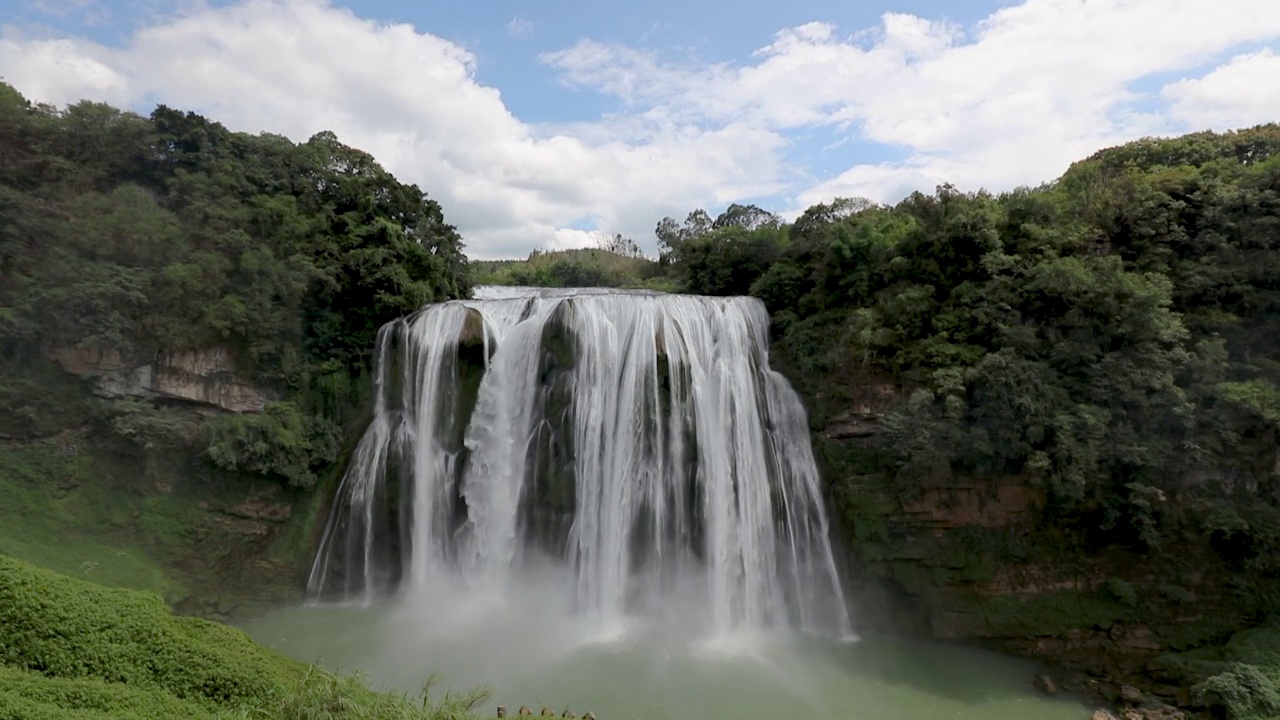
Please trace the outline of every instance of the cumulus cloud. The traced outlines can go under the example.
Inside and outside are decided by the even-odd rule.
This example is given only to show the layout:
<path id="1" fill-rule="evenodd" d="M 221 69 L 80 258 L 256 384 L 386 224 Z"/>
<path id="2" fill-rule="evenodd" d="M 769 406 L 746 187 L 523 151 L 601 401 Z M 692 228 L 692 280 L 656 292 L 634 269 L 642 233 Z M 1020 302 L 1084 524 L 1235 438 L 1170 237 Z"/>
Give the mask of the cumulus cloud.
<path id="1" fill-rule="evenodd" d="M 589 245 L 597 232 L 624 232 L 649 245 L 656 219 L 698 207 L 771 197 L 788 212 L 838 195 L 862 195 L 887 202 L 947 180 L 967 188 L 1000 188 L 1052 179 L 1072 161 L 1101 147 L 1145 135 L 1276 120 L 1278 56 L 1266 46 L 1280 40 L 1280 5 L 1273 0 L 1026 0 L 966 27 L 901 13 L 886 13 L 877 26 L 848 32 L 817 22 L 781 30 L 744 63 L 684 64 L 645 49 L 589 40 L 540 57 L 564 84 L 617 98 L 623 111 L 554 125 L 530 124 L 511 114 L 498 91 L 476 80 L 476 56 L 457 44 L 405 24 L 374 23 L 320 0 L 244 0 L 219 9 L 203 5 L 141 28 L 120 48 L 78 39 L 35 36 L 10 26 L 0 34 L 0 64 L 6 79 L 34 98 L 63 104 L 87 97 L 141 108 L 155 102 L 199 110 L 237 130 L 281 132 L 299 141 L 327 128 L 438 198 L 479 257 L 516 256 L 535 248 Z M 818 182 L 786 160 L 797 135 L 817 128 L 850 139 L 842 153 L 866 141 L 898 149 L 895 161 L 857 164 Z M 1175 78 L 1151 93 L 1134 88 L 1152 77 Z M 507 29 L 516 34 L 527 30 L 516 17 Z"/>
<path id="2" fill-rule="evenodd" d="M 1199 128 L 1222 130 L 1242 126 L 1280 121 L 1280 55 L 1269 48 L 1257 52 L 1236 56 L 1228 63 L 1197 79 L 1185 79 L 1166 86 L 1161 94 L 1170 104 L 1170 113 L 1188 125 Z"/>
<path id="3" fill-rule="evenodd" d="M 948 180 L 965 187 L 1003 188 L 1051 179 L 1075 159 L 1102 147 L 1145 135 L 1179 132 L 1206 121 L 1224 127 L 1276 118 L 1275 69 L 1278 59 L 1270 51 L 1244 56 L 1204 77 L 1170 85 L 1162 95 L 1174 103 L 1171 113 L 1138 110 L 1144 98 L 1132 86 L 1155 74 L 1188 72 L 1241 45 L 1273 42 L 1280 37 L 1280 5 L 1272 0 L 1031 0 L 997 11 L 970 29 L 900 13 L 885 13 L 880 26 L 843 37 L 831 24 L 813 23 L 783 30 L 747 64 L 683 67 L 662 62 L 655 53 L 589 41 L 543 57 L 572 85 L 611 94 L 649 117 L 722 120 L 733 118 L 776 130 L 823 125 L 864 140 L 900 148 L 905 158 L 888 163 L 860 164 L 796 195 L 801 206 L 837 195 L 861 194 L 883 201 Z"/>
<path id="4" fill-rule="evenodd" d="M 29 37 L 10 27 L 0 37 L 0 62 L 6 80 L 34 98 L 62 104 L 88 97 L 133 107 L 158 102 L 201 111 L 236 130 L 278 132 L 300 141 L 321 130 L 331 129 L 345 142 L 370 152 L 395 174 L 419 184 L 445 206 L 447 219 L 461 227 L 476 257 L 512 256 L 563 238 L 556 231 L 591 213 L 602 225 L 644 237 L 662 215 L 684 211 L 689 205 L 778 192 L 782 139 L 766 129 L 734 122 L 706 129 L 674 123 L 645 123 L 642 131 L 620 121 L 614 130 L 598 127 L 578 134 L 548 133 L 520 121 L 507 110 L 498 91 L 475 80 L 475 56 L 458 45 L 403 24 L 379 24 L 313 0 L 250 0 L 223 9 L 205 8 L 138 30 L 123 48 L 110 48 L 82 39 Z"/>

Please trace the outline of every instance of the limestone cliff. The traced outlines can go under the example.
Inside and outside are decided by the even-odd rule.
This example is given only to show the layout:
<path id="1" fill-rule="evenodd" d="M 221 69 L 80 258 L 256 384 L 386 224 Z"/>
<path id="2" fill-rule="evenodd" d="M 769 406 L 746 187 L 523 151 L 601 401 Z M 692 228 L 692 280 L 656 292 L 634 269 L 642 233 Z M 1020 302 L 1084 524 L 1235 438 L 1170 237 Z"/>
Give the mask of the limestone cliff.
<path id="1" fill-rule="evenodd" d="M 217 347 L 164 351 L 147 358 L 131 358 L 112 348 L 51 347 L 46 352 L 46 356 L 58 363 L 64 370 L 79 377 L 94 379 L 94 394 L 110 398 L 131 397 L 179 400 L 211 406 L 238 413 L 261 412 L 269 401 L 275 398 L 275 393 L 251 382 L 238 372 L 231 353 L 227 348 Z"/>

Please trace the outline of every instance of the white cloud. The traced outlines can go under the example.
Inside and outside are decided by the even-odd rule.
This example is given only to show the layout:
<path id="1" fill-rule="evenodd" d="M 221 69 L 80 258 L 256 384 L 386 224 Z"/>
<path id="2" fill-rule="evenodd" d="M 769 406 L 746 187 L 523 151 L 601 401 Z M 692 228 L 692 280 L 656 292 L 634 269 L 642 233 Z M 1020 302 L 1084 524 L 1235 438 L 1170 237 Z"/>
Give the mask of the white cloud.
<path id="1" fill-rule="evenodd" d="M 530 36 L 533 32 L 534 28 L 534 24 L 529 20 L 520 16 L 515 16 L 506 24 L 506 29 L 509 36 L 519 38 Z"/>
<path id="2" fill-rule="evenodd" d="M 561 228 L 556 231 L 556 237 L 546 246 L 550 249 L 557 250 L 598 247 L 609 235 L 604 232 L 596 230 L 585 230 L 570 228 Z"/>
<path id="3" fill-rule="evenodd" d="M 1186 79 L 1170 84 L 1163 89 L 1161 95 L 1170 102 L 1170 113 L 1191 127 L 1221 130 L 1244 126 L 1280 121 L 1280 55 L 1269 48 L 1254 53 L 1239 55 L 1226 64 L 1198 79 Z"/>
<path id="4" fill-rule="evenodd" d="M 314 0 L 249 0 L 223 9 L 204 8 L 137 31 L 124 48 L 109 48 L 84 40 L 29 37 L 10 27 L 0 37 L 0 64 L 6 80 L 33 98 L 62 104 L 89 97 L 127 106 L 161 102 L 183 109 L 196 109 L 236 130 L 278 132 L 300 141 L 321 130 L 333 130 L 342 141 L 370 152 L 399 177 L 415 182 L 444 205 L 447 219 L 465 232 L 471 253 L 483 257 L 520 255 L 563 236 L 556 231 L 591 213 L 604 225 L 645 239 L 662 215 L 686 212 L 689 206 L 778 192 L 782 138 L 765 129 L 736 122 L 706 129 L 675 123 L 592 125 L 575 134 L 551 132 L 521 122 L 507 110 L 497 90 L 475 80 L 475 56 L 456 44 L 405 25 L 377 24 Z"/>
<path id="5" fill-rule="evenodd" d="M 1270 42 L 1280 38 L 1280 2 L 1264 0 L 1031 0 L 998 11 L 970 30 L 899 13 L 885 13 L 880 27 L 843 38 L 831 24 L 813 23 L 780 31 L 750 64 L 683 67 L 661 63 L 655 54 L 589 41 L 544 57 L 573 85 L 616 95 L 640 114 L 681 119 L 739 120 L 775 130 L 825 125 L 904 150 L 905 160 L 854 167 L 796 196 L 801 205 L 844 194 L 862 194 L 881 200 L 896 200 L 906 189 L 928 189 L 942 181 L 998 189 L 1052 179 L 1073 161 L 1100 148 L 1145 135 L 1186 131 L 1184 122 L 1214 122 L 1218 127 L 1258 122 L 1276 108 L 1275 56 L 1268 52 L 1241 59 L 1196 84 L 1173 86 L 1165 95 L 1178 103 L 1171 116 L 1134 110 L 1139 97 L 1131 87 L 1156 73 L 1186 72 L 1241 44 Z M 1247 82 L 1253 90 L 1230 97 Z"/>
<path id="6" fill-rule="evenodd" d="M 370 152 L 399 177 L 418 183 L 441 202 L 479 256 L 516 256 L 538 245 L 564 247 L 593 241 L 592 231 L 573 229 L 588 217 L 603 231 L 621 231 L 648 245 L 656 219 L 698 207 L 779 195 L 800 207 L 838 195 L 863 195 L 886 202 L 948 180 L 964 188 L 1000 188 L 1052 179 L 1072 161 L 1107 145 L 1150 134 L 1245 125 L 1276 118 L 1278 57 L 1260 46 L 1280 40 L 1280 4 L 1272 0 L 1027 0 L 968 27 L 888 12 L 877 27 L 844 34 L 828 23 L 811 23 L 783 30 L 744 63 L 678 64 L 645 50 L 588 40 L 542 57 L 565 83 L 620 98 L 624 112 L 555 125 L 529 124 L 510 114 L 497 90 L 476 81 L 476 57 L 457 44 L 407 26 L 373 23 L 317 0 L 244 0 L 227 8 L 198 8 L 140 29 L 123 48 L 108 48 L 82 39 L 33 37 L 10 27 L 0 37 L 0 65 L 7 80 L 37 99 L 63 103 L 86 97 L 135 106 L 158 102 L 202 112 L 238 130 L 279 132 L 301 141 L 323 128 Z M 795 179 L 808 174 L 785 163 L 790 134 L 818 127 L 900 149 L 900 160 L 859 164 L 809 188 Z M 1133 89 L 1153 77 L 1189 75 L 1208 64 L 1210 68 L 1146 94 Z M 517 16 L 508 31 L 524 32 Z"/>

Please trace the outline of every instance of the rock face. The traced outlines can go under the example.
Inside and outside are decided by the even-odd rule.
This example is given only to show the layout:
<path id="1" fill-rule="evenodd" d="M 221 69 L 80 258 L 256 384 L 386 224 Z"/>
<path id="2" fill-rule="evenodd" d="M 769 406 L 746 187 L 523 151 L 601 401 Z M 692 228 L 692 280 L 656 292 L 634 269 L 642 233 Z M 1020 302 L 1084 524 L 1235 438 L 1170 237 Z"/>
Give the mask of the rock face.
<path id="1" fill-rule="evenodd" d="M 95 378 L 94 393 L 102 397 L 113 398 L 129 397 L 173 399 L 213 406 L 235 413 L 260 413 L 269 401 L 275 399 L 274 394 L 239 375 L 230 352 L 222 347 L 159 352 L 152 358 L 139 360 L 125 357 L 118 351 L 110 348 L 94 348 L 54 347 L 45 354 L 68 372 L 83 378 Z"/>
<path id="2" fill-rule="evenodd" d="M 1251 606 L 1229 590 L 1239 579 L 1204 541 L 1189 541 L 1146 555 L 1103 537 L 1074 532 L 1051 520 L 1045 490 L 1032 479 L 1011 474 L 969 475 L 944 469 L 925 477 L 896 478 L 885 469 L 880 448 L 883 418 L 901 403 L 904 391 L 871 369 L 851 361 L 820 378 L 796 371 L 783 356 L 773 362 L 802 394 L 811 418 L 812 441 L 828 489 L 832 520 L 842 541 L 843 574 L 855 621 L 861 628 L 972 642 L 1039 661 L 1055 678 L 1029 679 L 1043 692 L 1077 692 L 1120 707 L 1118 714 L 1100 710 L 1099 718 L 1189 717 L 1173 705 L 1192 708 L 1189 678 L 1161 663 L 1163 656 L 1217 642 L 1251 625 Z"/>

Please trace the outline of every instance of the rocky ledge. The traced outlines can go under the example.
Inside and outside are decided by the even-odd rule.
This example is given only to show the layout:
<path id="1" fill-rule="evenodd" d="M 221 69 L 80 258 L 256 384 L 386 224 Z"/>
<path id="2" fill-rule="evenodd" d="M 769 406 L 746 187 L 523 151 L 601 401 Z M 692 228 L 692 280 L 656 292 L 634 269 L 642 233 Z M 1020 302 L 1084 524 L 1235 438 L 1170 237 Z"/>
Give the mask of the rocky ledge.
<path id="1" fill-rule="evenodd" d="M 237 413 L 260 413 L 270 401 L 277 399 L 272 392 L 248 380 L 238 372 L 232 353 L 225 347 L 215 347 L 157 352 L 150 358 L 131 358 L 112 348 L 52 347 L 44 354 L 68 372 L 79 377 L 94 379 L 94 394 L 109 398 L 133 397 L 184 401 L 210 406 Z"/>

